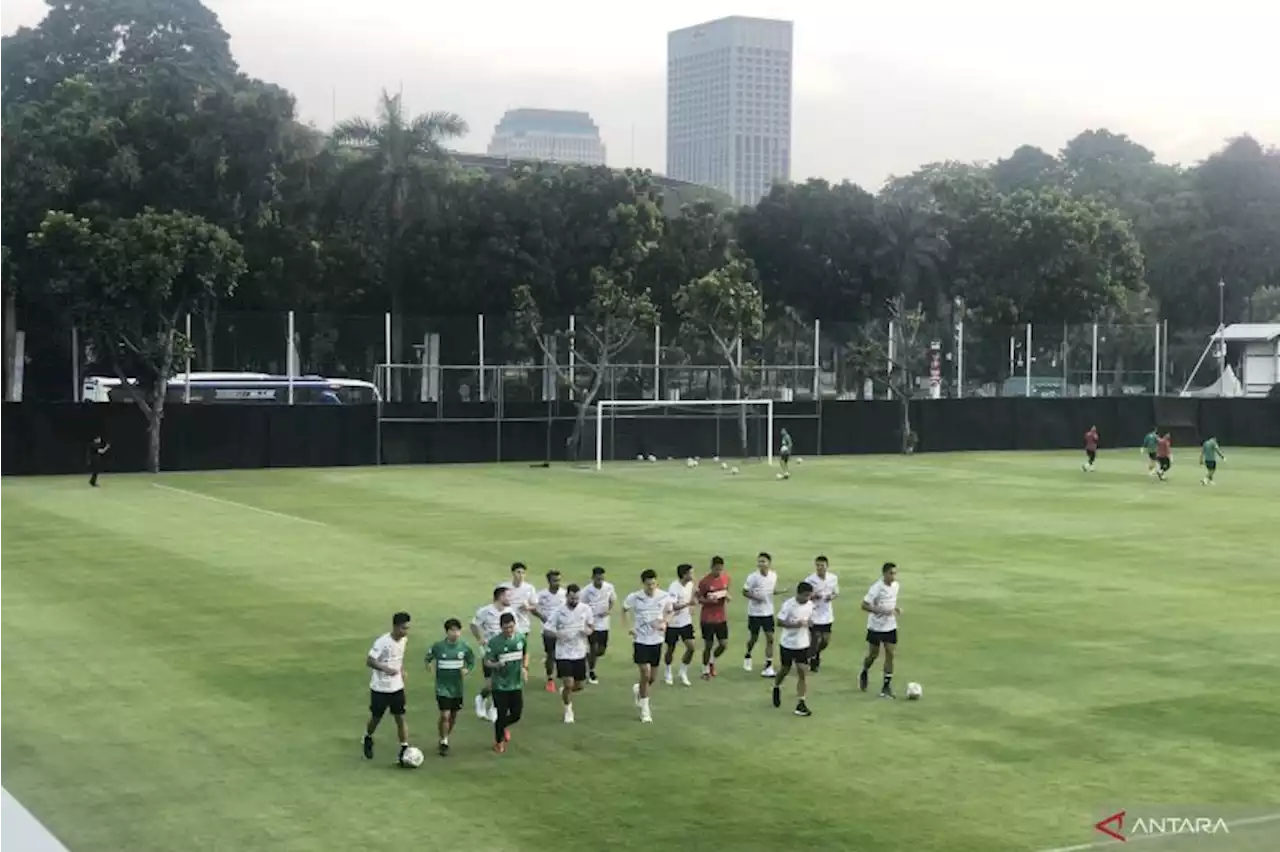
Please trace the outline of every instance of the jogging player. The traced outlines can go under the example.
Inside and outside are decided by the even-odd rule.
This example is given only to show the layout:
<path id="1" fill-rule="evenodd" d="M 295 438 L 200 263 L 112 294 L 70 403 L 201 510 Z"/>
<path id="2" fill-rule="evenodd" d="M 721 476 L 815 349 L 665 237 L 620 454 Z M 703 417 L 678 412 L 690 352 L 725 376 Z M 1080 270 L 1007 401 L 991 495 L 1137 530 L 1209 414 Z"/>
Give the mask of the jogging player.
<path id="1" fill-rule="evenodd" d="M 896 578 L 896 564 L 887 561 L 882 568 L 882 577 L 872 584 L 863 600 L 861 608 L 869 614 L 866 638 L 868 649 L 859 678 L 859 686 L 862 691 L 867 691 L 869 671 L 876 660 L 882 645 L 884 649 L 883 682 L 880 697 L 894 698 L 891 681 L 893 675 L 897 640 L 897 618 L 900 614 L 897 604 L 899 585 Z"/>
<path id="2" fill-rule="evenodd" d="M 445 757 L 449 752 L 449 737 L 456 723 L 457 716 L 463 705 L 464 695 L 464 677 L 474 669 L 476 660 L 473 650 L 462 638 L 462 624 L 457 618 L 450 618 L 444 622 L 445 638 L 433 644 L 426 654 L 425 663 L 429 670 L 434 663 L 435 669 L 435 693 L 439 716 L 438 720 L 439 754 Z"/>
<path id="3" fill-rule="evenodd" d="M 561 696 L 564 707 L 564 722 L 569 725 L 575 722 L 572 695 L 587 678 L 587 659 L 594 616 L 590 607 L 580 601 L 580 589 L 575 583 L 567 587 L 566 600 L 550 618 L 549 627 L 555 641 L 554 653 L 557 673 L 562 682 Z"/>
<path id="4" fill-rule="evenodd" d="M 697 589 L 697 600 L 701 604 L 700 629 L 704 645 L 702 660 L 702 679 L 710 679 L 716 675 L 715 662 L 726 651 L 729 632 L 727 620 L 727 606 L 730 596 L 730 578 L 726 571 L 723 558 L 717 555 L 712 557 L 709 573 L 700 580 Z"/>
<path id="5" fill-rule="evenodd" d="M 822 652 L 829 645 L 834 618 L 833 603 L 839 596 L 838 576 L 830 571 L 827 557 L 820 555 L 814 559 L 815 570 L 805 581 L 812 589 L 811 600 L 814 606 L 810 624 L 810 634 L 812 640 L 810 670 L 815 673 L 820 670 Z"/>
<path id="6" fill-rule="evenodd" d="M 682 564 L 677 567 L 677 578 L 670 586 L 667 593 L 671 600 L 673 613 L 666 628 L 665 637 L 666 650 L 664 680 L 667 685 L 673 685 L 672 664 L 677 644 L 683 643 L 683 654 L 679 669 L 679 679 L 684 686 L 691 686 L 688 676 L 688 668 L 693 658 L 695 650 L 692 609 L 695 605 L 695 586 L 692 575 L 693 567 L 688 564 Z"/>
<path id="7" fill-rule="evenodd" d="M 588 665 L 588 683 L 597 684 L 596 661 L 605 655 L 609 644 L 610 615 L 617 601 L 616 592 L 613 584 L 605 580 L 605 569 L 598 566 L 592 569 L 592 582 L 580 593 L 580 599 L 591 608 L 595 618 L 589 644 Z"/>
<path id="8" fill-rule="evenodd" d="M 1172 440 L 1170 433 L 1165 433 L 1158 438 L 1157 447 L 1157 462 L 1158 466 L 1157 477 L 1163 481 L 1167 480 L 1171 466 Z"/>
<path id="9" fill-rule="evenodd" d="M 370 685 L 370 716 L 363 739 L 363 753 L 366 759 L 373 759 L 373 736 L 384 714 L 389 711 L 394 718 L 400 745 L 400 756 L 409 745 L 406 719 L 405 682 L 403 665 L 411 616 L 406 612 L 398 612 L 393 615 L 391 631 L 382 635 L 375 640 L 366 657 L 366 667 L 372 670 Z"/>
<path id="10" fill-rule="evenodd" d="M 744 670 L 750 672 L 752 668 L 752 653 L 761 631 L 766 634 L 765 667 L 761 674 L 764 678 L 776 676 L 772 665 L 775 627 L 773 599 L 776 595 L 777 577 L 771 566 L 771 555 L 762 551 L 757 557 L 757 570 L 747 577 L 742 591 L 748 602 L 748 636 L 743 666 Z"/>
<path id="11" fill-rule="evenodd" d="M 812 714 L 806 703 L 808 666 L 811 645 L 810 622 L 815 607 L 810 597 L 813 590 L 809 582 L 800 582 L 797 587 L 795 596 L 785 601 L 780 609 L 778 621 L 783 630 L 780 640 L 780 668 L 774 680 L 772 691 L 772 700 L 774 708 L 781 707 L 781 687 L 793 664 L 797 671 L 797 694 L 798 702 L 794 711 L 795 715 L 808 717 Z"/>
<path id="12" fill-rule="evenodd" d="M 507 603 L 515 615 L 517 632 L 528 638 L 532 625 L 531 616 L 537 612 L 538 593 L 534 585 L 526 580 L 527 569 L 524 563 L 516 561 L 511 566 L 511 582 L 508 590 Z"/>
<path id="13" fill-rule="evenodd" d="M 1203 442 L 1201 453 L 1201 462 L 1206 469 L 1206 475 L 1202 480 L 1203 485 L 1213 485 L 1218 458 L 1225 460 L 1225 455 L 1221 450 L 1215 437 L 1211 436 Z"/>
<path id="14" fill-rule="evenodd" d="M 496 712 L 494 722 L 494 752 L 505 753 L 507 743 L 511 740 L 510 728 L 520 721 L 523 710 L 523 689 L 528 676 L 528 662 L 527 639 L 516 631 L 516 616 L 510 612 L 502 614 L 500 621 L 501 632 L 490 639 L 486 646 L 485 665 L 491 674 L 493 701 Z"/>
<path id="15" fill-rule="evenodd" d="M 1086 472 L 1090 472 L 1094 470 L 1099 442 L 1099 434 L 1095 425 L 1090 427 L 1084 436 L 1084 440 L 1086 456 L 1086 462 L 1082 465 L 1082 469 Z"/>
<path id="16" fill-rule="evenodd" d="M 548 587 L 538 593 L 535 615 L 542 624 L 542 641 L 545 658 L 544 665 L 546 680 L 545 688 L 547 692 L 556 692 L 555 679 L 556 675 L 555 662 L 556 636 L 550 625 L 551 618 L 566 600 L 566 590 L 560 586 L 561 573 L 554 569 L 547 572 L 546 576 Z"/>
<path id="17" fill-rule="evenodd" d="M 789 463 L 792 452 L 793 443 L 792 438 L 787 429 L 783 428 L 781 431 L 780 450 L 780 455 L 781 478 L 785 479 L 789 479 Z"/>
<path id="18" fill-rule="evenodd" d="M 1148 459 L 1148 475 L 1156 475 L 1157 471 L 1157 452 L 1159 436 L 1158 433 L 1158 427 L 1153 427 L 1151 431 L 1144 436 L 1142 443 L 1142 448 Z"/>
<path id="19" fill-rule="evenodd" d="M 509 614 L 515 617 L 507 603 L 508 588 L 503 584 L 494 588 L 492 592 L 492 602 L 480 608 L 477 612 L 470 626 L 472 633 L 482 649 L 487 647 L 489 641 L 500 633 L 502 616 Z M 496 721 L 497 713 L 491 700 L 490 670 L 487 666 L 484 671 L 484 682 L 481 690 L 475 700 L 475 712 L 478 718 L 492 722 Z"/>
<path id="20" fill-rule="evenodd" d="M 642 589 L 628 595 L 623 604 L 624 620 L 629 612 L 635 622 L 628 632 L 633 638 L 633 660 L 638 670 L 638 682 L 633 685 L 633 698 L 640 711 L 640 721 L 646 723 L 652 722 L 650 703 L 650 688 L 656 677 L 667 620 L 672 612 L 671 599 L 658 588 L 657 572 L 652 569 L 646 569 L 641 573 Z"/>

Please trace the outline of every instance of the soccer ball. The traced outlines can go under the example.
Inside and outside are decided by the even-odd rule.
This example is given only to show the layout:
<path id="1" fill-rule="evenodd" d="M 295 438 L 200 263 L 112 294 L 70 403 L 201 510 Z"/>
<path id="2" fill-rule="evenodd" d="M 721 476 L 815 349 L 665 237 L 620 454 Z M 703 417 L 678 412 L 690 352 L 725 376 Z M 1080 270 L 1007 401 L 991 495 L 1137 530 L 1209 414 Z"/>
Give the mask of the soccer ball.
<path id="1" fill-rule="evenodd" d="M 639 454 L 635 457 L 637 461 L 644 461 L 645 459 L 644 455 L 643 454 Z"/>
<path id="2" fill-rule="evenodd" d="M 731 474 L 735 476 L 739 474 L 739 468 L 735 466 L 730 470 Z"/>
<path id="3" fill-rule="evenodd" d="M 406 768 L 417 768 L 421 766 L 424 760 L 423 752 L 418 748 L 410 746 L 406 748 L 400 758 L 400 765 Z"/>
<path id="4" fill-rule="evenodd" d="M 723 469 L 727 470 L 729 466 L 726 462 L 721 462 L 720 464 L 722 469 Z"/>
<path id="5" fill-rule="evenodd" d="M 908 700 L 920 700 L 922 697 L 922 688 L 920 684 L 915 682 L 911 682 L 907 684 L 906 696 Z"/>
<path id="6" fill-rule="evenodd" d="M 651 454 L 648 457 L 648 461 L 652 463 L 657 461 L 657 457 L 655 455 Z"/>
<path id="7" fill-rule="evenodd" d="M 719 456 L 715 456 L 714 458 L 713 456 L 713 461 L 718 463 L 720 460 Z"/>
<path id="8" fill-rule="evenodd" d="M 692 458 L 688 458 L 686 462 L 686 466 L 691 469 L 697 466 L 697 462 Z"/>
<path id="9" fill-rule="evenodd" d="M 797 457 L 796 462 L 798 464 L 800 464 L 804 461 L 803 457 Z"/>

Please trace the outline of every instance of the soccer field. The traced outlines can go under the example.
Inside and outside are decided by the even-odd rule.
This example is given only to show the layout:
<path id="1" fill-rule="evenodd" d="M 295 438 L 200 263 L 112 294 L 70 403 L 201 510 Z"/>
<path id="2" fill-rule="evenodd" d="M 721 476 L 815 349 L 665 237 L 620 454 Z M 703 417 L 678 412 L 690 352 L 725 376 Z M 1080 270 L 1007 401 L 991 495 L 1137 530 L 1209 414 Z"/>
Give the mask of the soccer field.
<path id="1" fill-rule="evenodd" d="M 3 482 L 3 784 L 74 851 L 472 849 L 488 852 L 621 852 L 713 846 L 723 852 L 811 850 L 1039 850 L 1105 841 L 1092 823 L 1121 809 L 1161 804 L 1191 813 L 1212 805 L 1254 816 L 1280 812 L 1280 452 L 1229 448 L 1214 488 L 1201 487 L 1192 451 L 1178 454 L 1170 483 L 1149 479 L 1137 449 L 1102 452 L 1096 473 L 1083 474 L 1078 453 L 1000 453 L 807 459 L 785 483 L 758 464 L 733 477 L 709 464 L 619 462 L 600 471 L 518 465 L 262 471 L 108 477 L 96 491 L 78 477 Z M 654 689 L 652 725 L 640 725 L 631 698 L 634 670 L 619 622 L 599 683 L 576 698 L 577 724 L 562 725 L 559 701 L 534 678 L 508 754 L 491 753 L 491 729 L 464 707 L 448 759 L 434 755 L 435 702 L 421 658 L 449 615 L 468 621 L 517 558 L 537 581 L 553 566 L 580 584 L 599 563 L 624 597 L 651 566 L 666 587 L 678 562 L 693 562 L 700 576 L 713 553 L 725 556 L 733 581 L 730 648 L 714 681 Z M 740 588 L 758 550 L 772 551 L 782 588 L 803 579 L 823 552 L 841 581 L 833 643 L 811 685 L 812 718 L 793 717 L 790 681 L 782 711 L 770 706 L 768 682 L 741 669 L 746 617 Z M 408 698 L 412 738 L 428 755 L 420 771 L 395 769 L 391 720 L 379 730 L 377 760 L 359 755 L 369 693 L 364 654 L 398 608 L 412 612 Z M 866 620 L 857 603 L 885 560 L 898 562 L 902 609 L 897 686 L 922 682 L 924 701 L 884 700 L 856 688 Z M 1190 845 L 1144 844 L 1143 849 L 1280 849 L 1280 821 L 1263 820 Z"/>

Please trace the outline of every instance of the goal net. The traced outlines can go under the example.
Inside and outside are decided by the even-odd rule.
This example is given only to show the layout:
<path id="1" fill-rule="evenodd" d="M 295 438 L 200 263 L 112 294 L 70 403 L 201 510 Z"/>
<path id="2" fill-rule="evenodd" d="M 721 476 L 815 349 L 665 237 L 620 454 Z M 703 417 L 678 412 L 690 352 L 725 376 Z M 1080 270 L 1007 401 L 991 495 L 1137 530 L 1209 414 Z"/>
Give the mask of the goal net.
<path id="1" fill-rule="evenodd" d="M 593 435 L 583 436 L 594 443 L 597 470 L 606 461 L 631 459 L 706 458 L 758 458 L 773 464 L 774 444 L 774 402 L 769 399 L 740 400 L 689 400 L 678 402 L 631 400 L 603 400 L 596 403 L 594 417 L 587 419 Z"/>

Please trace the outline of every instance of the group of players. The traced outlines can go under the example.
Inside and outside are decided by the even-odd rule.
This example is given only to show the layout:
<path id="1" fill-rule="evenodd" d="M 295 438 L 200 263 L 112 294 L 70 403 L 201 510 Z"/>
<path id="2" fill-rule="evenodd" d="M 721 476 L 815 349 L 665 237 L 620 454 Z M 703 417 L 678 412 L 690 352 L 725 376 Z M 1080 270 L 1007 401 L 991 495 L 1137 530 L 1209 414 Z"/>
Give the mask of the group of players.
<path id="1" fill-rule="evenodd" d="M 1158 425 L 1143 437 L 1142 448 L 1148 459 L 1148 475 L 1155 476 L 1162 481 L 1167 481 L 1172 464 L 1172 436 L 1167 432 L 1160 434 Z M 1198 460 L 1207 472 L 1201 480 L 1202 485 L 1212 485 L 1216 474 L 1217 460 L 1226 458 L 1215 436 L 1209 436 L 1202 444 Z M 1086 472 L 1091 472 L 1095 469 L 1096 459 L 1100 438 L 1095 424 L 1084 435 L 1086 461 L 1081 468 Z"/>
<path id="2" fill-rule="evenodd" d="M 652 722 L 651 697 L 661 667 L 666 685 L 693 686 L 688 673 L 696 653 L 694 613 L 696 607 L 702 642 L 701 680 L 717 678 L 717 662 L 728 648 L 731 580 L 722 557 L 714 556 L 706 574 L 695 583 L 691 564 L 678 565 L 676 578 L 665 591 L 660 589 L 656 570 L 646 569 L 640 575 L 641 587 L 620 600 L 603 567 L 594 567 L 588 585 L 561 584 L 561 571 L 547 571 L 547 588 L 537 589 L 528 581 L 526 565 L 518 562 L 511 566 L 511 581 L 493 588 L 491 602 L 479 608 L 469 627 L 481 650 L 478 655 L 464 638 L 462 622 L 453 617 L 444 622 L 445 637 L 431 645 L 424 658 L 428 669 L 434 667 L 440 755 L 449 754 L 449 739 L 464 704 L 464 679 L 479 666 L 485 679 L 473 706 L 477 717 L 493 724 L 495 753 L 505 753 L 513 727 L 523 716 L 525 686 L 530 682 L 529 667 L 534 620 L 540 623 L 546 692 L 559 693 L 566 725 L 575 723 L 574 695 L 599 682 L 596 663 L 608 653 L 612 615 L 618 608 L 632 643 L 632 658 L 638 672 L 631 693 L 642 723 Z M 808 717 L 809 674 L 820 671 L 823 651 L 829 647 L 839 584 L 825 556 L 815 558 L 813 572 L 790 594 L 779 587 L 770 554 L 762 552 L 740 590 L 747 603 L 747 633 L 743 669 L 752 672 L 754 651 L 764 635 L 763 676 L 772 680 L 772 706 L 781 707 L 783 683 L 794 668 L 797 676 L 796 716 Z M 375 731 L 386 712 L 394 717 L 402 757 L 409 744 L 406 713 L 404 661 L 411 622 L 408 612 L 394 614 L 391 631 L 376 639 L 365 660 L 371 672 L 370 715 L 363 739 L 363 755 L 372 760 Z M 859 677 L 860 689 L 867 690 L 871 667 L 884 649 L 881 697 L 894 698 L 892 683 L 897 642 L 898 590 L 896 564 L 887 563 L 860 603 L 868 617 L 867 650 Z M 775 598 L 787 596 L 782 604 L 775 612 Z"/>

